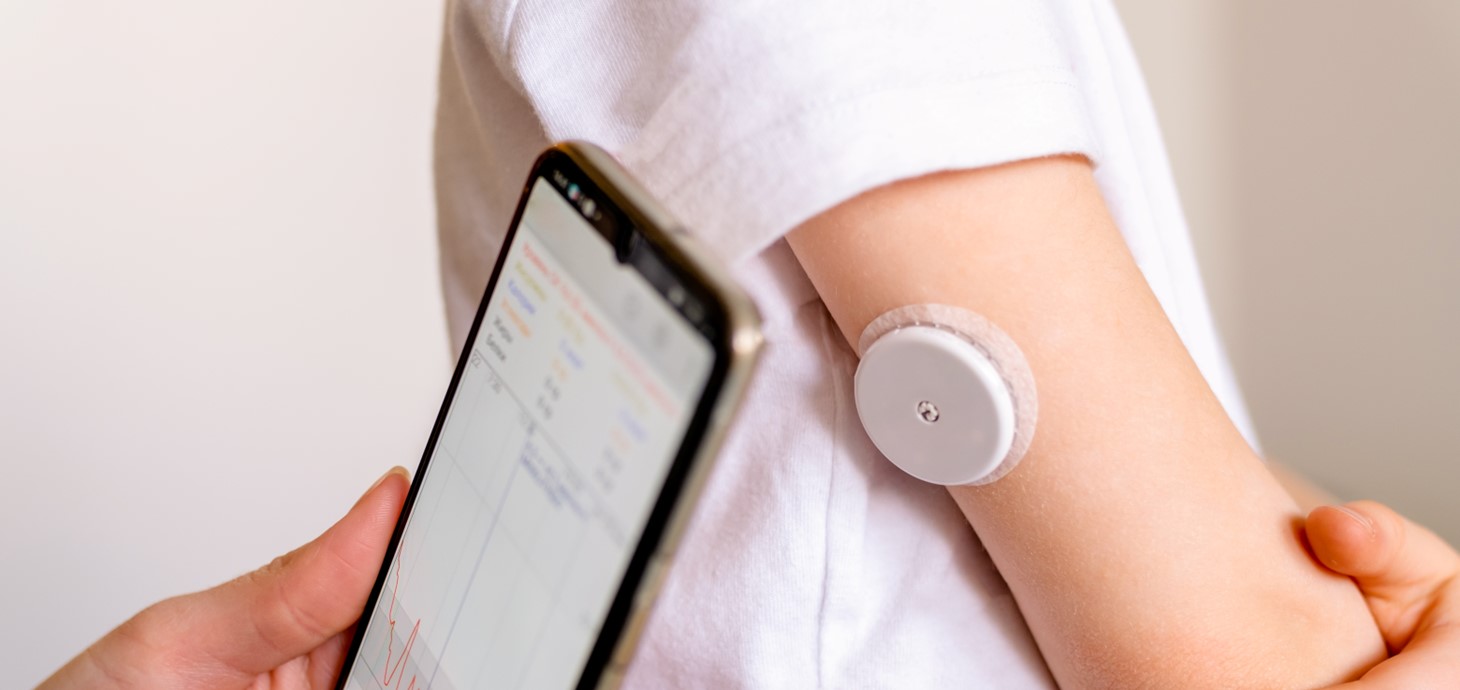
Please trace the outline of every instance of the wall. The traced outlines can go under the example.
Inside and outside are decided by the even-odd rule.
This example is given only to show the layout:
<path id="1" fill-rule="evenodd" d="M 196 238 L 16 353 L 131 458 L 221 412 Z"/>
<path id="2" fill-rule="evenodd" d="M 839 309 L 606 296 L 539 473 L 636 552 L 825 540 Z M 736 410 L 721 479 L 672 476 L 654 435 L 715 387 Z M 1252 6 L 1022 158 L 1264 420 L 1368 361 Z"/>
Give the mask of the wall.
<path id="1" fill-rule="evenodd" d="M 1158 107 L 1215 310 L 1266 450 L 1346 498 L 1367 497 L 1389 502 L 1454 542 L 1460 542 L 1460 461 L 1460 204 L 1460 87 L 1460 4 L 1439 0 L 1380 3 L 1319 1 L 1195 0 L 1184 3 L 1119 0 Z"/>
<path id="2" fill-rule="evenodd" d="M 416 463 L 450 371 L 435 265 L 429 160 L 440 8 L 421 3 L 139 0 L 131 2 L 0 2 L 0 427 L 6 498 L 0 504 L 0 586 L 5 598 L 0 654 L 7 687 L 29 687 L 129 614 L 155 599 L 217 583 L 251 569 L 323 531 L 385 468 Z"/>
<path id="3" fill-rule="evenodd" d="M 450 367 L 436 286 L 428 153 L 440 8 L 407 3 L 144 1 L 123 5 L 81 0 L 70 3 L 0 2 L 0 365 L 0 452 L 9 490 L 0 507 L 0 591 L 8 595 L 0 648 L 7 684 L 26 688 L 114 624 L 150 601 L 243 573 L 318 533 L 386 466 L 415 463 Z M 1231 0 L 1119 0 L 1152 86 L 1216 311 L 1269 451 L 1345 495 L 1381 497 L 1460 541 L 1460 512 L 1450 495 L 1460 483 L 1460 365 L 1454 355 L 1460 336 L 1460 210 L 1454 190 L 1460 179 L 1460 6 L 1448 0 L 1388 3 Z"/>

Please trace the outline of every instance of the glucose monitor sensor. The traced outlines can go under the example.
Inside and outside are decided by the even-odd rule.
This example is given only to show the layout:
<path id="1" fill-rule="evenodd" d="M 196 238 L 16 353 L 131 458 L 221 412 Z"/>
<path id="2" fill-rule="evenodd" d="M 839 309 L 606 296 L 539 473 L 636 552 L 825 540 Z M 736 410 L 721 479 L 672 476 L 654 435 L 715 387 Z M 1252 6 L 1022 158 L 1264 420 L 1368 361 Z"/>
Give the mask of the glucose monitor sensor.
<path id="1" fill-rule="evenodd" d="M 1012 339 L 987 319 L 964 309 L 943 305 L 910 305 L 891 310 L 874 319 L 863 332 L 857 345 L 861 360 L 855 375 L 855 402 L 862 424 L 876 447 L 893 463 L 915 478 L 941 485 L 976 485 L 994 482 L 1013 469 L 1029 448 L 1035 429 L 1037 402 L 1034 378 L 1024 356 Z"/>

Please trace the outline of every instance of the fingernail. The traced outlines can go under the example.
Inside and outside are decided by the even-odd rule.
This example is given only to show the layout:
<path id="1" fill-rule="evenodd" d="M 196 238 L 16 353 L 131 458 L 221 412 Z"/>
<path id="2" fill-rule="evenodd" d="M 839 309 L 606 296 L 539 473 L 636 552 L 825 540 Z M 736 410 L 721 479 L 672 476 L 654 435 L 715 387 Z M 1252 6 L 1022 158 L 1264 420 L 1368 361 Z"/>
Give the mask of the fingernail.
<path id="1" fill-rule="evenodd" d="M 389 477 L 394 474 L 398 474 L 404 477 L 409 478 L 408 472 L 402 467 L 398 466 L 394 466 L 381 476 L 369 487 L 365 493 L 368 494 L 372 492 L 377 488 Z"/>
<path id="2" fill-rule="evenodd" d="M 1372 522 L 1364 515 L 1346 506 L 1333 506 L 1334 508 L 1348 515 L 1359 523 L 1368 533 L 1372 534 L 1374 530 Z"/>

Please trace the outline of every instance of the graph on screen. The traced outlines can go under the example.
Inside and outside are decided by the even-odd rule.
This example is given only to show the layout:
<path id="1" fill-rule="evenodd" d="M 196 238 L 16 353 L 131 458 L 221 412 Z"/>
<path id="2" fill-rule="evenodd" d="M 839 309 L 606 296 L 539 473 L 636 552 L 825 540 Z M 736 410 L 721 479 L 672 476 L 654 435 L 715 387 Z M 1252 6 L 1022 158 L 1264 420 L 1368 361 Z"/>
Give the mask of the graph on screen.
<path id="1" fill-rule="evenodd" d="M 525 225 L 509 253 L 471 350 L 406 528 L 392 560 L 348 683 L 351 688 L 378 690 L 571 687 L 582 668 L 685 423 L 684 396 L 673 391 L 648 357 L 616 331 L 601 294 L 587 295 Z M 625 292 L 629 301 L 645 297 Z"/>

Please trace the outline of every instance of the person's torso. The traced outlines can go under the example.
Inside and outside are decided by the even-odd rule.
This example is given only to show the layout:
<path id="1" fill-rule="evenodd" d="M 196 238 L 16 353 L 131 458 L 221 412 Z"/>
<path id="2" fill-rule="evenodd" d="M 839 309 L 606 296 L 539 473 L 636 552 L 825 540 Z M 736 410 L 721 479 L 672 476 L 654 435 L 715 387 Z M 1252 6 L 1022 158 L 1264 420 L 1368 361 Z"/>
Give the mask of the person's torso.
<path id="1" fill-rule="evenodd" d="M 850 394 L 855 359 L 783 240 L 752 256 L 734 258 L 734 272 L 763 311 L 767 347 L 750 392 L 720 456 L 645 633 L 627 680 L 628 687 L 801 688 L 824 687 L 955 687 L 1050 688 L 1054 685 L 1006 585 L 946 491 L 905 476 L 878 454 L 860 427 Z M 598 131 L 562 131 L 523 92 L 551 88 L 551 75 L 522 73 L 511 66 L 557 64 L 564 70 L 596 57 L 592 48 L 574 42 L 512 44 L 513 22 L 529 21 L 517 3 L 460 1 L 450 6 L 443 59 L 436 162 L 443 283 L 454 344 L 463 341 L 531 161 L 553 139 L 585 137 L 614 151 L 633 144 L 634 116 L 606 114 Z M 1101 153 L 1097 176 L 1138 262 L 1204 372 L 1245 431 L 1245 415 L 1211 326 L 1185 229 L 1141 80 L 1111 9 L 1104 3 L 1051 3 L 1070 15 L 1064 38 L 1075 60 Z M 655 191 L 652 175 L 624 162 Z M 681 216 L 692 230 L 699 218 Z M 585 23 L 597 15 L 584 7 Z"/>

